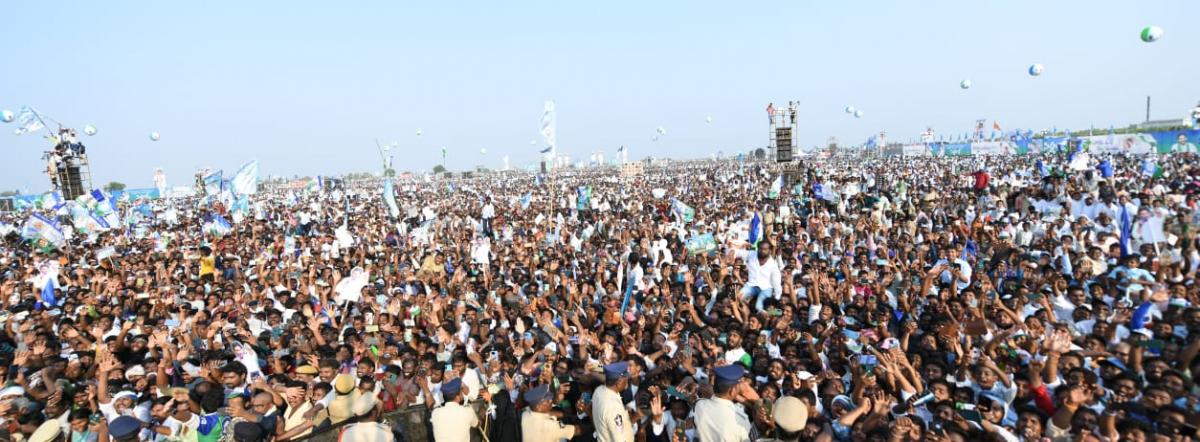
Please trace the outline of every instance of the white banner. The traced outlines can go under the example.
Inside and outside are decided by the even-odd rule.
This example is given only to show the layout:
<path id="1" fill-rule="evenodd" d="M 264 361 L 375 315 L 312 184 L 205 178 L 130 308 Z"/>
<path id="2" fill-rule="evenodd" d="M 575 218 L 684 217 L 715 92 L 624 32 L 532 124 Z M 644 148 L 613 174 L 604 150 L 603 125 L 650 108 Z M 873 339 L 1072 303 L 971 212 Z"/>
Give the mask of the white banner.
<path id="1" fill-rule="evenodd" d="M 1101 135 L 1080 137 L 1085 151 L 1096 153 L 1105 153 L 1114 154 L 1118 153 L 1135 154 L 1145 154 L 1155 152 L 1155 141 L 1153 137 L 1148 134 L 1137 133 L 1133 134 Z"/>
<path id="2" fill-rule="evenodd" d="M 1007 140 L 999 140 L 997 141 L 989 141 L 973 142 L 971 145 L 971 152 L 975 155 L 1015 155 L 1017 152 L 1017 145 Z"/>

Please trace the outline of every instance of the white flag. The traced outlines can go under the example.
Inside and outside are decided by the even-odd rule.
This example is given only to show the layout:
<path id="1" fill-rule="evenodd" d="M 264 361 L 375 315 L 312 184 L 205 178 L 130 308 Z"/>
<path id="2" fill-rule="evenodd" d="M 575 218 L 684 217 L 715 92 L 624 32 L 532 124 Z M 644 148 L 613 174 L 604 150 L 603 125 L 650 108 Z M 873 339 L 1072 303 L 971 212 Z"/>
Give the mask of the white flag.
<path id="1" fill-rule="evenodd" d="M 259 172 L 257 160 L 252 160 L 241 167 L 234 176 L 231 181 L 232 191 L 236 194 L 255 194 L 257 189 L 258 173 Z"/>
<path id="2" fill-rule="evenodd" d="M 19 111 L 17 118 L 17 120 L 19 127 L 13 132 L 17 135 L 33 132 L 41 129 L 45 127 L 42 117 L 37 113 L 37 111 L 28 106 L 23 106 Z"/>

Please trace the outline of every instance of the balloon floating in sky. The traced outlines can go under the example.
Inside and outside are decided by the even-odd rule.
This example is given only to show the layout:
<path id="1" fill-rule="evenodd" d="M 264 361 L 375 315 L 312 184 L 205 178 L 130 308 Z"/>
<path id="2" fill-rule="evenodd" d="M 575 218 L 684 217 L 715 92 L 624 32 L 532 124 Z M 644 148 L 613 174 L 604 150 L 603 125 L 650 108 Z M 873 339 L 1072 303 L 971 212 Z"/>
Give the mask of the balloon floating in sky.
<path id="1" fill-rule="evenodd" d="M 1149 43 L 1154 42 L 1158 40 L 1162 37 L 1164 32 L 1162 28 L 1157 26 L 1148 26 L 1141 31 L 1140 37 L 1143 42 Z"/>
<path id="2" fill-rule="evenodd" d="M 849 114 L 853 114 L 855 111 L 855 110 L 854 106 L 846 106 L 844 109 L 845 113 Z"/>
<path id="3" fill-rule="evenodd" d="M 97 133 L 97 129 L 94 125 L 88 124 L 87 126 L 86 124 L 83 130 L 86 135 L 91 136 L 95 135 Z"/>
<path id="4" fill-rule="evenodd" d="M 965 79 L 960 82 L 960 88 L 965 90 L 970 88 L 972 86 L 972 82 L 967 79 Z"/>
<path id="5" fill-rule="evenodd" d="M 853 115 L 857 118 L 862 118 L 864 114 L 865 113 L 861 110 L 855 110 Z"/>
<path id="6" fill-rule="evenodd" d="M 159 133 L 155 131 L 156 132 L 151 132 L 149 135 L 150 140 L 153 141 L 159 141 L 160 137 Z"/>
<path id="7" fill-rule="evenodd" d="M 658 126 L 656 130 L 658 134 L 662 135 L 666 135 L 666 131 L 664 127 L 662 126 Z"/>
<path id="8" fill-rule="evenodd" d="M 654 142 L 658 141 L 659 137 L 657 136 L 653 136 L 655 137 L 652 137 L 651 141 Z"/>
<path id="9" fill-rule="evenodd" d="M 1043 73 L 1045 68 L 1042 64 L 1033 64 L 1028 68 L 1028 72 L 1030 76 L 1038 76 Z"/>
<path id="10" fill-rule="evenodd" d="M 417 136 L 421 136 L 422 134 L 422 130 L 418 128 L 417 130 L 416 128 L 415 135 Z"/>
<path id="11" fill-rule="evenodd" d="M 535 140 L 530 140 L 529 144 L 532 145 L 536 145 L 537 143 L 537 141 Z"/>
<path id="12" fill-rule="evenodd" d="M 6 110 L 0 111 L 0 119 L 5 123 L 9 123 L 15 120 L 15 114 L 10 110 L 4 109 Z"/>
<path id="13" fill-rule="evenodd" d="M 480 154 L 487 154 L 487 149 L 485 148 L 481 148 L 480 150 Z"/>
<path id="14" fill-rule="evenodd" d="M 710 123 L 712 122 L 712 118 L 711 116 L 707 116 L 706 119 L 706 123 Z"/>

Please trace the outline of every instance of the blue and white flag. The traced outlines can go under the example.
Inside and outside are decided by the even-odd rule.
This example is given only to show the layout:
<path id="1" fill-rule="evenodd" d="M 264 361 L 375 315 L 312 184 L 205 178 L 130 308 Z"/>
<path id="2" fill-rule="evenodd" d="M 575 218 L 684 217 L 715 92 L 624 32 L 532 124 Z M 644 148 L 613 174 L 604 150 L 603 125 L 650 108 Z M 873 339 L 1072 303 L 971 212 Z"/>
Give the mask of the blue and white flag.
<path id="1" fill-rule="evenodd" d="M 52 248 L 60 248 L 66 245 L 66 238 L 57 223 L 38 214 L 33 214 L 27 221 L 22 230 L 22 237 L 28 240 L 34 241 L 37 247 L 45 249 Z"/>
<path id="2" fill-rule="evenodd" d="M 592 191 L 590 186 L 579 186 L 577 190 L 577 210 L 586 210 L 590 205 Z"/>
<path id="3" fill-rule="evenodd" d="M 676 214 L 679 219 L 685 222 L 692 222 L 695 216 L 695 209 L 682 202 L 675 198 L 672 198 L 671 202 L 672 212 Z"/>
<path id="4" fill-rule="evenodd" d="M 1101 173 L 1104 178 L 1111 178 L 1114 173 L 1112 164 L 1110 159 L 1105 158 L 1097 167 L 1097 168 Z"/>
<path id="5" fill-rule="evenodd" d="M 520 201 L 520 205 L 523 210 L 528 209 L 531 203 L 531 192 L 527 192 L 521 197 Z"/>
<path id="6" fill-rule="evenodd" d="M 388 208 L 388 213 L 391 218 L 396 218 L 399 214 L 399 210 L 395 198 L 394 190 L 392 181 L 388 180 L 384 184 L 382 192 L 384 200 Z"/>
<path id="7" fill-rule="evenodd" d="M 60 191 L 52 191 L 44 195 L 41 201 L 43 210 L 55 211 L 64 206 L 65 202 Z"/>
<path id="8" fill-rule="evenodd" d="M 204 189 L 208 195 L 212 195 L 218 193 L 222 190 L 223 174 L 223 170 L 218 170 L 203 177 Z"/>
<path id="9" fill-rule="evenodd" d="M 773 181 L 770 187 L 768 194 L 768 198 L 773 199 L 777 199 L 780 195 L 783 185 L 783 178 L 782 173 Z"/>
<path id="10" fill-rule="evenodd" d="M 555 104 L 553 101 L 546 101 L 544 104 L 544 112 L 541 121 L 541 133 L 549 145 L 548 150 L 542 153 L 553 152 L 556 146 L 556 127 Z"/>
<path id="11" fill-rule="evenodd" d="M 216 236 L 224 236 L 232 231 L 232 225 L 225 218 L 218 214 L 214 214 L 210 220 L 204 224 L 203 229 L 204 233 Z"/>
<path id="12" fill-rule="evenodd" d="M 259 171 L 257 160 L 252 160 L 241 167 L 232 178 L 230 181 L 233 193 L 242 195 L 253 194 L 257 193 L 257 187 Z"/>
<path id="13" fill-rule="evenodd" d="M 48 277 L 41 292 L 41 298 L 40 302 L 45 306 L 57 306 L 57 304 L 54 279 Z"/>
<path id="14" fill-rule="evenodd" d="M 21 135 L 27 133 L 34 132 L 43 128 L 46 126 L 40 114 L 35 110 L 28 106 L 23 106 L 19 111 L 16 120 L 19 127 L 13 132 L 17 135 Z"/>
<path id="15" fill-rule="evenodd" d="M 832 201 L 836 201 L 840 195 L 829 186 L 825 186 L 821 183 L 814 183 L 814 194 L 819 200 Z"/>

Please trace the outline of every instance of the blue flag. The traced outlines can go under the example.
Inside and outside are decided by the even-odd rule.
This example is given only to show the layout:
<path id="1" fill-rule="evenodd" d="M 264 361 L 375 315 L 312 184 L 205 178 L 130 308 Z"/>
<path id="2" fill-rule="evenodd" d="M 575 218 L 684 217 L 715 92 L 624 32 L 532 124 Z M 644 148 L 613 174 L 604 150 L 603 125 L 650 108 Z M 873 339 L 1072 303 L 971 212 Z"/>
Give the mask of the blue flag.
<path id="1" fill-rule="evenodd" d="M 41 292 L 41 302 L 46 306 L 57 306 L 56 295 L 53 278 L 47 278 L 46 283 Z"/>
<path id="2" fill-rule="evenodd" d="M 1130 254 L 1129 250 L 1132 228 L 1127 206 L 1123 205 L 1122 206 L 1120 217 L 1120 243 L 1121 257 L 1124 258 Z"/>
<path id="3" fill-rule="evenodd" d="M 1040 176 L 1044 177 L 1048 175 L 1048 171 L 1046 166 L 1043 161 L 1039 159 L 1036 163 L 1036 166 Z"/>
<path id="4" fill-rule="evenodd" d="M 755 212 L 751 220 L 749 231 L 748 241 L 751 245 L 751 247 L 756 249 L 761 240 L 762 230 L 761 219 L 759 213 Z"/>
<path id="5" fill-rule="evenodd" d="M 1137 307 L 1131 316 L 1130 329 L 1135 331 L 1144 328 L 1150 315 L 1150 310 L 1153 305 L 1153 303 L 1149 301 L 1145 301 Z"/>
<path id="6" fill-rule="evenodd" d="M 1113 167 L 1111 161 L 1108 159 L 1104 159 L 1097 167 L 1101 172 L 1103 177 L 1108 178 L 1113 177 Z"/>

